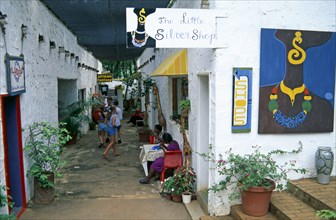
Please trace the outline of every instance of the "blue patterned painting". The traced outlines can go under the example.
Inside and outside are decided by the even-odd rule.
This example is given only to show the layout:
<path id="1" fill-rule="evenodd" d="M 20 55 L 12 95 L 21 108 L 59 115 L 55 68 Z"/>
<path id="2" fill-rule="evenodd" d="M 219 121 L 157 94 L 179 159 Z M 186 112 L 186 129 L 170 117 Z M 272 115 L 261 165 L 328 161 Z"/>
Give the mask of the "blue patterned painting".
<path id="1" fill-rule="evenodd" d="M 296 30 L 268 29 L 261 29 L 261 36 L 260 82 L 259 103 L 259 124 L 258 129 L 259 133 L 300 133 L 323 132 L 333 132 L 334 119 L 335 63 L 336 37 L 335 32 L 327 32 Z"/>

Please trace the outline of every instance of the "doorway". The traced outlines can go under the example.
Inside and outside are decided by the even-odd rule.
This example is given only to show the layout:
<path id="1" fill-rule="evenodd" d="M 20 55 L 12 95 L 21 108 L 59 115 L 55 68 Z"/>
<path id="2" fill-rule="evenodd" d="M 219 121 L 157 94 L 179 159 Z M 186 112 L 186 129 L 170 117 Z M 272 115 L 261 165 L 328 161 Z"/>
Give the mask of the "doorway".
<path id="1" fill-rule="evenodd" d="M 198 140 L 197 152 L 203 153 L 207 153 L 209 150 L 209 121 L 210 123 L 209 114 L 210 101 L 209 98 L 209 75 L 199 75 L 198 79 L 199 87 L 199 95 L 198 93 L 199 100 L 197 108 L 198 108 L 197 134 Z M 203 178 L 197 178 L 197 189 L 199 197 L 200 197 L 201 203 L 204 207 L 203 208 L 207 210 L 208 204 L 208 193 L 207 193 L 209 182 L 209 162 L 205 161 L 202 157 L 198 156 L 197 159 L 197 176 Z"/>
<path id="2" fill-rule="evenodd" d="M 6 181 L 6 185 L 8 188 L 7 193 L 12 197 L 12 201 L 14 204 L 13 208 L 9 210 L 11 214 L 18 216 L 23 212 L 26 207 L 25 187 L 24 176 L 23 159 L 22 136 L 21 124 L 20 109 L 20 100 L 19 96 L 7 96 L 1 98 L 2 125 L 3 131 L 4 155 L 5 175 Z"/>

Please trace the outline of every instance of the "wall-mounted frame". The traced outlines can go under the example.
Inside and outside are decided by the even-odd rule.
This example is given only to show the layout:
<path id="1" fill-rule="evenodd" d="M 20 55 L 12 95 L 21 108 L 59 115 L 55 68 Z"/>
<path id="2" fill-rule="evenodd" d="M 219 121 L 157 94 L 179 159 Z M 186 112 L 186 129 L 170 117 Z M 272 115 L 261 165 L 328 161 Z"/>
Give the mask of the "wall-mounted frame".
<path id="1" fill-rule="evenodd" d="M 12 96 L 23 93 L 26 91 L 25 80 L 25 75 L 24 58 L 15 56 L 6 55 L 5 59 L 6 61 L 6 67 L 7 85 L 8 93 L 11 97 Z"/>

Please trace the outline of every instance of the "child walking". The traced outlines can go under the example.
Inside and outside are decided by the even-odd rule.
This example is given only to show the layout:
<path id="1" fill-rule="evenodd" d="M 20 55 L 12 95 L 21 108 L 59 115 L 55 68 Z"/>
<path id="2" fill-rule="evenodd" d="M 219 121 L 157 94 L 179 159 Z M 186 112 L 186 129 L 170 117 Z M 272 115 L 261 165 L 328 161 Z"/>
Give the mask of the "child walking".
<path id="1" fill-rule="evenodd" d="M 109 159 L 109 157 L 107 155 L 110 149 L 112 148 L 113 154 L 114 156 L 118 156 L 120 155 L 118 149 L 117 140 L 116 142 L 117 127 L 120 126 L 120 121 L 116 113 L 116 109 L 115 106 L 112 106 L 111 111 L 108 115 L 107 120 L 108 118 L 107 125 L 107 136 L 108 134 L 110 138 L 110 142 L 106 148 L 103 154 L 103 157 L 107 159 Z"/>

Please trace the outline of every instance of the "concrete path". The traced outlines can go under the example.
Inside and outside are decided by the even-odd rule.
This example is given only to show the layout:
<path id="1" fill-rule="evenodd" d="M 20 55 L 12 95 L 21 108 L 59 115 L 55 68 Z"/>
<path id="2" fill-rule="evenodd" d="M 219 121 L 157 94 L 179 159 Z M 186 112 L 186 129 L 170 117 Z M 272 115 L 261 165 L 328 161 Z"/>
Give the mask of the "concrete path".
<path id="1" fill-rule="evenodd" d="M 98 148 L 98 142 L 97 131 L 90 131 L 85 135 L 74 145 L 67 146 L 62 156 L 68 162 L 64 169 L 64 173 L 63 177 L 57 180 L 56 197 L 54 201 L 48 205 L 38 205 L 30 201 L 27 208 L 20 218 L 22 219 L 181 219 L 185 220 L 192 219 L 189 214 L 185 206 L 181 203 L 173 202 L 161 197 L 159 193 L 159 181 L 152 181 L 151 184 L 140 185 L 138 180 L 144 176 L 144 172 L 139 160 L 140 147 L 136 128 L 122 121 L 122 143 L 119 145 L 121 156 L 115 157 L 112 156 L 112 151 L 109 152 L 110 159 L 107 160 L 102 157 L 103 148 Z"/>

